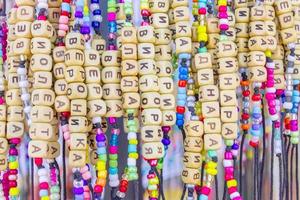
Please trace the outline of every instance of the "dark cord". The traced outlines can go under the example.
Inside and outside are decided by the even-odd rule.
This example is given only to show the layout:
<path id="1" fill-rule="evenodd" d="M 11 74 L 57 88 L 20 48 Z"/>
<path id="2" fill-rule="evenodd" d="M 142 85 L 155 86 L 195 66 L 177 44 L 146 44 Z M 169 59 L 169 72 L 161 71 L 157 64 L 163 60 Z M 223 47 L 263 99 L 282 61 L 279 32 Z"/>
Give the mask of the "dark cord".
<path id="1" fill-rule="evenodd" d="M 163 168 L 161 169 L 160 178 L 160 194 L 162 198 L 162 200 L 165 200 L 165 197 L 163 183 Z"/>
<path id="2" fill-rule="evenodd" d="M 293 145 L 291 149 L 291 153 L 290 166 L 290 199 L 293 200 L 293 164 L 294 156 L 295 146 Z"/>
<path id="3" fill-rule="evenodd" d="M 289 159 L 290 143 L 290 138 L 291 137 L 287 136 L 287 144 L 288 142 L 286 152 L 287 152 L 286 155 L 286 200 L 289 200 L 290 193 L 289 192 L 289 176 L 288 172 L 289 168 L 289 161 L 288 163 Z"/>
<path id="4" fill-rule="evenodd" d="M 186 184 L 184 184 L 184 186 L 180 200 L 184 200 L 185 195 L 187 187 L 186 188 Z"/>
<path id="5" fill-rule="evenodd" d="M 281 154 L 278 154 L 277 157 L 278 157 L 279 167 L 279 190 L 280 194 L 278 195 L 280 195 L 279 200 L 283 200 L 283 188 L 284 190 L 282 180 L 283 179 L 282 175 L 283 177 L 283 171 L 282 173 L 283 169 L 282 162 Z"/>
<path id="6" fill-rule="evenodd" d="M 63 199 L 66 200 L 67 198 L 67 178 L 66 176 L 67 172 L 66 167 L 66 163 L 65 159 L 66 159 L 65 155 L 66 147 L 65 141 L 63 138 L 62 154 L 62 158 L 63 172 Z"/>
<path id="7" fill-rule="evenodd" d="M 226 188 L 226 184 L 224 180 L 223 193 L 222 200 L 226 200 L 227 191 Z"/>
<path id="8" fill-rule="evenodd" d="M 271 178 L 270 185 L 271 183 L 270 194 L 270 199 L 273 199 L 273 186 L 274 178 L 273 176 L 274 172 L 273 174 L 274 170 L 274 142 L 275 136 L 274 138 L 275 130 L 274 123 L 272 123 L 272 128 L 271 143 Z"/>
<path id="9" fill-rule="evenodd" d="M 219 196 L 218 185 L 218 178 L 216 174 L 215 179 L 215 190 L 216 196 L 216 200 L 219 200 Z"/>
<path id="10" fill-rule="evenodd" d="M 239 181 L 240 189 L 240 193 L 243 197 L 242 193 L 243 195 L 243 183 L 242 185 L 243 181 L 242 179 L 243 173 L 243 169 L 242 165 L 243 161 L 243 150 L 245 139 L 245 134 L 246 136 L 245 132 L 243 135 L 242 133 L 242 138 L 240 148 L 240 153 L 239 168 Z"/>
<path id="11" fill-rule="evenodd" d="M 260 169 L 259 183 L 258 188 L 258 199 L 261 200 L 262 196 L 263 188 L 264 166 L 265 160 L 266 144 L 266 139 L 265 126 L 266 126 L 265 122 L 264 107 L 264 103 L 262 98 L 261 102 L 262 106 L 262 119 L 263 139 L 262 157 L 262 159 Z M 273 138 L 273 135 L 272 136 Z"/>
<path id="12" fill-rule="evenodd" d="M 204 172 L 205 163 L 207 162 L 203 161 L 202 163 L 201 172 L 201 179 L 200 186 L 202 187 L 203 186 Z"/>
<path id="13" fill-rule="evenodd" d="M 298 144 L 296 144 L 296 199 L 299 200 L 299 174 L 298 169 L 299 165 L 297 164 L 299 164 L 298 151 Z"/>
<path id="14" fill-rule="evenodd" d="M 116 187 L 111 187 L 111 194 L 110 192 L 111 199 L 114 199 L 115 195 L 115 193 Z"/>
<path id="15" fill-rule="evenodd" d="M 88 185 L 91 195 L 92 199 L 95 199 L 93 188 L 91 183 L 91 179 L 88 183 Z"/>
<path id="16" fill-rule="evenodd" d="M 257 182 L 258 178 L 257 176 L 258 172 L 258 150 L 257 148 L 259 147 L 255 148 L 254 149 L 254 189 L 253 193 L 254 195 L 254 200 L 257 200 L 257 184 L 258 180 Z"/>
<path id="17" fill-rule="evenodd" d="M 181 130 L 183 138 L 184 141 L 186 137 L 186 134 L 184 128 L 179 129 Z"/>
<path id="18" fill-rule="evenodd" d="M 34 187 L 35 189 L 34 182 L 34 176 L 35 178 L 34 173 L 34 163 L 33 158 L 29 159 L 31 160 L 31 192 L 32 194 L 31 199 L 34 200 L 35 198 L 34 199 L 35 193 Z"/>

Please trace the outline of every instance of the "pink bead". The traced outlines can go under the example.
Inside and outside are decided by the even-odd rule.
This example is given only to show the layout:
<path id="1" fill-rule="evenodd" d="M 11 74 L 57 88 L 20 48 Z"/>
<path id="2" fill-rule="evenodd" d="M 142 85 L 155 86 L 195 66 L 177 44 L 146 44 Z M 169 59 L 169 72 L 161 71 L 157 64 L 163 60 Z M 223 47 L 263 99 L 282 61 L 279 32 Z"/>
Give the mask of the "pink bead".
<path id="1" fill-rule="evenodd" d="M 220 24 L 219 26 L 220 30 L 224 31 L 228 30 L 229 26 L 228 24 Z"/>
<path id="2" fill-rule="evenodd" d="M 219 13 L 219 18 L 222 19 L 227 19 L 228 17 L 227 13 L 226 12 L 223 12 Z"/>
<path id="3" fill-rule="evenodd" d="M 228 181 L 234 179 L 234 178 L 233 174 L 225 174 L 225 180 Z"/>
<path id="4" fill-rule="evenodd" d="M 68 27 L 69 29 L 68 25 L 64 24 L 59 24 L 59 29 L 61 30 L 68 31 Z"/>
<path id="5" fill-rule="evenodd" d="M 224 156 L 225 158 L 225 159 L 229 160 L 233 159 L 232 152 L 228 151 L 226 151 Z"/>
<path id="6" fill-rule="evenodd" d="M 148 179 L 152 179 L 155 178 L 155 174 L 148 174 L 147 177 Z"/>
<path id="7" fill-rule="evenodd" d="M 109 153 L 113 154 L 117 154 L 118 150 L 118 147 L 116 146 L 110 146 L 109 151 Z"/>
<path id="8" fill-rule="evenodd" d="M 64 133 L 64 139 L 66 140 L 70 139 L 70 133 L 71 132 L 67 131 L 65 132 Z"/>
<path id="9" fill-rule="evenodd" d="M 112 129 L 112 133 L 118 135 L 120 134 L 120 129 Z"/>
<path id="10" fill-rule="evenodd" d="M 233 194 L 231 193 L 237 192 L 237 188 L 235 187 L 232 187 L 228 188 L 228 190 L 229 194 Z"/>
<path id="11" fill-rule="evenodd" d="M 65 132 L 69 131 L 69 126 L 68 125 L 64 125 L 61 127 L 63 132 Z"/>
<path id="12" fill-rule="evenodd" d="M 280 122 L 278 121 L 276 121 L 274 125 L 275 127 L 276 128 L 280 128 Z"/>
<path id="13" fill-rule="evenodd" d="M 151 16 L 151 12 L 150 11 L 146 9 L 142 9 L 141 11 L 141 15 L 144 16 L 148 17 Z"/>
<path id="14" fill-rule="evenodd" d="M 38 16 L 38 20 L 43 20 L 44 22 L 47 18 L 45 17 L 47 16 L 42 15 Z"/>
<path id="15" fill-rule="evenodd" d="M 273 93 L 266 93 L 266 95 L 265 96 L 267 100 L 270 100 L 275 98 L 275 94 Z"/>
<path id="16" fill-rule="evenodd" d="M 61 15 L 59 19 L 59 23 L 62 24 L 68 24 L 69 20 L 69 18 L 67 16 Z"/>
<path id="17" fill-rule="evenodd" d="M 157 165 L 158 161 L 159 160 L 153 159 L 152 160 L 148 160 L 148 163 L 151 165 L 149 166 L 153 166 L 152 167 Z"/>
<path id="18" fill-rule="evenodd" d="M 1 97 L 0 100 L 0 105 L 4 104 L 5 102 L 4 98 Z"/>
<path id="19" fill-rule="evenodd" d="M 46 182 L 42 182 L 39 184 L 39 188 L 42 189 L 48 189 L 49 187 L 48 183 Z"/>
<path id="20" fill-rule="evenodd" d="M 225 6 L 219 6 L 219 12 L 227 12 L 227 7 Z"/>
<path id="21" fill-rule="evenodd" d="M 109 22 L 117 20 L 116 19 L 116 13 L 114 12 L 109 12 L 107 15 L 108 20 Z"/>
<path id="22" fill-rule="evenodd" d="M 22 141 L 21 140 L 20 138 L 13 138 L 9 140 L 10 142 L 17 145 L 18 144 Z"/>
<path id="23" fill-rule="evenodd" d="M 276 105 L 276 103 L 275 99 L 271 99 L 269 100 L 268 98 L 268 106 L 273 107 L 277 106 Z"/>
<path id="24" fill-rule="evenodd" d="M 108 50 L 116 50 L 116 47 L 113 45 L 109 45 Z"/>
<path id="25" fill-rule="evenodd" d="M 225 167 L 225 173 L 228 174 L 232 174 L 234 172 L 234 168 L 232 167 Z"/>
<path id="26" fill-rule="evenodd" d="M 276 91 L 276 95 L 280 96 L 281 95 L 285 92 L 284 91 L 283 89 L 277 89 Z"/>
<path id="27" fill-rule="evenodd" d="M 270 74 L 274 74 L 274 69 L 270 68 L 266 68 L 268 77 Z"/>
<path id="28" fill-rule="evenodd" d="M 89 170 L 88 166 L 85 166 L 81 168 L 80 171 L 82 174 L 88 171 Z"/>
<path id="29" fill-rule="evenodd" d="M 207 196 L 208 196 L 211 190 L 209 187 L 205 186 L 204 185 L 201 189 L 201 194 L 203 194 Z"/>
<path id="30" fill-rule="evenodd" d="M 141 26 L 146 26 L 151 25 L 147 22 L 143 21 L 141 24 Z"/>
<path id="31" fill-rule="evenodd" d="M 269 112 L 271 115 L 275 115 L 276 113 L 276 108 L 274 108 L 270 107 L 269 109 L 268 107 Z"/>
<path id="32" fill-rule="evenodd" d="M 232 200 L 243 200 L 242 197 L 238 196 L 240 197 L 236 197 Z"/>
<path id="33" fill-rule="evenodd" d="M 199 14 L 202 15 L 206 14 L 206 8 L 202 7 L 204 8 L 200 8 L 198 11 Z"/>
<path id="34" fill-rule="evenodd" d="M 103 134 L 103 130 L 102 132 L 101 128 L 97 128 L 99 129 L 96 129 L 96 134 Z"/>

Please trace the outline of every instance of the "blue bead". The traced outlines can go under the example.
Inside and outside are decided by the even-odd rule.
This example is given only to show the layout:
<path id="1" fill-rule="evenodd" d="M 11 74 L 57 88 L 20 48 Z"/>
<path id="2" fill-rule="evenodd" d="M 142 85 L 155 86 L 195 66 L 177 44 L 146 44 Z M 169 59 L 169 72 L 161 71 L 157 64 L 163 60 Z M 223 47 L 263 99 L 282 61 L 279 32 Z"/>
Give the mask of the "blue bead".
<path id="1" fill-rule="evenodd" d="M 239 145 L 235 143 L 235 144 L 232 145 L 232 149 L 237 150 L 239 149 Z"/>
<path id="2" fill-rule="evenodd" d="M 183 80 L 187 80 L 189 78 L 187 77 L 189 76 L 185 75 L 180 74 L 179 77 L 179 79 Z"/>
<path id="3" fill-rule="evenodd" d="M 177 89 L 178 94 L 186 94 L 186 88 L 180 87 L 178 87 L 178 91 Z"/>
<path id="4" fill-rule="evenodd" d="M 261 114 L 259 113 L 252 113 L 252 117 L 256 119 L 259 119 L 261 116 Z"/>
<path id="5" fill-rule="evenodd" d="M 100 28 L 100 22 L 94 21 L 92 23 L 92 27 L 96 29 L 99 28 Z"/>
<path id="6" fill-rule="evenodd" d="M 93 11 L 93 15 L 101 15 L 101 10 L 99 9 L 97 9 Z"/>
<path id="7" fill-rule="evenodd" d="M 65 11 L 70 12 L 71 10 L 70 5 L 67 3 L 63 2 L 61 5 L 62 10 Z"/>
<path id="8" fill-rule="evenodd" d="M 183 120 L 184 119 L 184 115 L 179 113 L 176 113 L 176 119 L 179 120 Z"/>
<path id="9" fill-rule="evenodd" d="M 176 120 L 176 125 L 178 126 L 182 126 L 184 124 L 184 120 Z"/>
<path id="10" fill-rule="evenodd" d="M 208 196 L 202 194 L 199 196 L 199 200 L 208 200 Z"/>
<path id="11" fill-rule="evenodd" d="M 42 189 L 39 191 L 39 195 L 40 197 L 47 196 L 48 196 L 48 190 Z"/>
<path id="12" fill-rule="evenodd" d="M 259 130 L 260 129 L 260 125 L 258 124 L 252 124 L 252 129 L 255 130 Z"/>
<path id="13" fill-rule="evenodd" d="M 178 58 L 181 59 L 191 59 L 191 54 L 186 53 L 182 53 L 180 54 L 179 54 Z"/>
<path id="14" fill-rule="evenodd" d="M 253 113 L 261 113 L 261 109 L 258 107 L 253 107 Z"/>
<path id="15" fill-rule="evenodd" d="M 104 147 L 101 148 L 97 148 L 97 153 L 98 155 L 102 154 L 106 154 L 106 148 L 102 148 Z"/>
<path id="16" fill-rule="evenodd" d="M 253 130 L 252 128 L 251 133 L 253 136 L 259 136 L 261 132 L 260 130 Z"/>
<path id="17" fill-rule="evenodd" d="M 118 168 L 109 168 L 109 174 L 117 174 L 118 172 Z"/>
<path id="18" fill-rule="evenodd" d="M 187 94 L 177 94 L 177 99 L 180 100 L 185 100 L 187 96 L 185 95 Z"/>
<path id="19" fill-rule="evenodd" d="M 177 103 L 177 105 L 180 106 L 185 106 L 186 102 L 185 100 L 179 100 L 178 98 Z"/>
<path id="20" fill-rule="evenodd" d="M 162 142 L 165 146 L 170 144 L 170 140 L 165 138 L 163 138 Z"/>
<path id="21" fill-rule="evenodd" d="M 100 1 L 98 0 L 91 0 L 91 3 L 100 3 Z"/>
<path id="22" fill-rule="evenodd" d="M 128 152 L 131 153 L 137 152 L 137 146 L 135 145 L 129 144 L 128 147 Z"/>
<path id="23" fill-rule="evenodd" d="M 180 67 L 179 69 L 179 73 L 183 75 L 187 75 L 188 73 L 188 68 L 184 67 Z"/>

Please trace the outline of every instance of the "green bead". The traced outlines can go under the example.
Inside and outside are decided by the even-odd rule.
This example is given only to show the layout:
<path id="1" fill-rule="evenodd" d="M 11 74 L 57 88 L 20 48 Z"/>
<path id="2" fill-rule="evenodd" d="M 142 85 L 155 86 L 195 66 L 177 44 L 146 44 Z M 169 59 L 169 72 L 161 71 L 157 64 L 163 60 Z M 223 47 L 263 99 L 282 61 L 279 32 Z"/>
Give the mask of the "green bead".
<path id="1" fill-rule="evenodd" d="M 127 122 L 127 126 L 136 126 L 136 121 L 134 120 L 128 120 Z"/>
<path id="2" fill-rule="evenodd" d="M 155 185 L 159 184 L 159 183 L 158 179 L 154 178 L 150 179 L 149 180 L 149 184 L 151 185 Z"/>
<path id="3" fill-rule="evenodd" d="M 128 22 L 125 22 L 124 25 L 126 27 L 132 27 L 133 26 L 132 23 Z"/>
<path id="4" fill-rule="evenodd" d="M 118 166 L 118 161 L 116 160 L 109 160 L 109 166 L 115 168 L 119 167 Z"/>
<path id="5" fill-rule="evenodd" d="M 101 154 L 97 156 L 99 157 L 98 158 L 103 161 L 107 161 L 107 155 L 105 154 Z"/>
<path id="6" fill-rule="evenodd" d="M 116 12 L 118 10 L 115 8 L 108 8 L 108 10 L 106 11 L 111 12 Z"/>
<path id="7" fill-rule="evenodd" d="M 153 191 L 153 190 L 157 190 L 157 185 L 148 185 L 148 190 Z"/>
<path id="8" fill-rule="evenodd" d="M 128 172 L 131 173 L 136 173 L 137 171 L 137 167 L 133 167 L 132 166 L 128 167 Z"/>
<path id="9" fill-rule="evenodd" d="M 209 157 L 212 157 L 210 158 L 217 156 L 217 152 L 213 150 L 208 150 L 210 151 L 207 151 Z"/>
<path id="10" fill-rule="evenodd" d="M 16 157 L 14 156 L 9 156 L 9 162 L 13 162 L 16 161 Z"/>
<path id="11" fill-rule="evenodd" d="M 50 192 L 53 193 L 59 193 L 60 191 L 60 190 L 59 186 L 53 186 L 50 188 Z"/>
<path id="12" fill-rule="evenodd" d="M 138 180 L 138 174 L 136 173 L 129 173 L 128 176 L 128 180 L 130 181 L 134 180 Z"/>
<path id="13" fill-rule="evenodd" d="M 109 159 L 112 160 L 117 160 L 118 158 L 118 154 L 109 154 Z"/>
<path id="14" fill-rule="evenodd" d="M 137 132 L 138 130 L 136 126 L 130 126 L 128 127 L 129 131 L 130 132 Z"/>
<path id="15" fill-rule="evenodd" d="M 125 8 L 125 14 L 130 15 L 134 14 L 133 13 L 132 8 Z"/>
<path id="16" fill-rule="evenodd" d="M 225 145 L 228 146 L 232 146 L 234 144 L 234 140 L 225 140 Z"/>
<path id="17" fill-rule="evenodd" d="M 127 114 L 134 114 L 135 110 L 136 109 L 128 109 L 126 110 Z"/>
<path id="18" fill-rule="evenodd" d="M 294 144 L 298 144 L 299 142 L 299 138 L 297 137 L 291 137 L 291 143 Z"/>
<path id="19" fill-rule="evenodd" d="M 207 48 L 205 47 L 201 47 L 203 48 L 199 48 L 198 51 L 199 53 L 203 53 L 207 52 Z"/>
<path id="20" fill-rule="evenodd" d="M 220 35 L 220 41 L 226 41 L 227 40 L 227 36 L 225 35 Z"/>
<path id="21" fill-rule="evenodd" d="M 157 166 L 158 169 L 162 169 L 163 167 L 163 163 L 158 163 Z"/>

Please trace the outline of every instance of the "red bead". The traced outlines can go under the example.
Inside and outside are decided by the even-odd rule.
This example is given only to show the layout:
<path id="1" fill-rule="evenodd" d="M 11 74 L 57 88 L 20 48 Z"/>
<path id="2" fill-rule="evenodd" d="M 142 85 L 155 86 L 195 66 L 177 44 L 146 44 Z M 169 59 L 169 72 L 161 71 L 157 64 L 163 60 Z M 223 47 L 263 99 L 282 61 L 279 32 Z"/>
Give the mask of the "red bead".
<path id="1" fill-rule="evenodd" d="M 250 90 L 246 90 L 245 91 L 244 90 L 242 94 L 244 94 L 242 95 L 246 97 L 250 95 Z"/>
<path id="2" fill-rule="evenodd" d="M 255 101 L 260 101 L 261 99 L 261 95 L 259 94 L 255 94 L 252 96 L 252 100 Z"/>
<path id="3" fill-rule="evenodd" d="M 66 118 L 69 118 L 70 116 L 70 112 L 62 112 L 61 115 Z"/>
<path id="4" fill-rule="evenodd" d="M 259 143 L 260 142 L 255 142 L 251 141 L 249 142 L 250 146 L 252 146 L 254 148 L 258 147 Z"/>
<path id="5" fill-rule="evenodd" d="M 178 82 L 178 86 L 181 87 L 186 87 L 187 81 L 185 80 L 179 80 Z"/>
<path id="6" fill-rule="evenodd" d="M 126 193 L 125 192 L 127 191 L 127 187 L 121 186 L 119 188 L 120 192 Z"/>
<path id="7" fill-rule="evenodd" d="M 245 120 L 249 119 L 249 114 L 245 113 L 243 113 L 241 117 L 242 117 L 243 120 Z"/>
<path id="8" fill-rule="evenodd" d="M 95 185 L 94 187 L 94 191 L 97 193 L 102 193 L 103 191 L 103 187 L 99 185 Z"/>
<path id="9" fill-rule="evenodd" d="M 65 11 L 61 11 L 61 15 L 65 16 L 69 16 L 71 14 L 69 12 Z"/>
<path id="10" fill-rule="evenodd" d="M 185 107 L 181 106 L 178 106 L 177 105 L 176 110 L 178 113 L 183 114 L 185 111 Z"/>
<path id="11" fill-rule="evenodd" d="M 128 186 L 128 181 L 126 180 L 121 180 L 121 181 L 120 185 L 123 186 Z"/>
<path id="12" fill-rule="evenodd" d="M 42 189 L 48 190 L 49 186 L 50 185 L 46 182 L 43 182 L 39 184 L 39 188 Z"/>
<path id="13" fill-rule="evenodd" d="M 228 190 L 229 194 L 233 194 L 231 193 L 237 192 L 237 188 L 235 187 L 232 187 L 228 188 Z"/>
<path id="14" fill-rule="evenodd" d="M 207 14 L 206 13 L 206 9 L 204 8 L 199 8 L 198 10 L 198 14 L 203 15 Z"/>
<path id="15" fill-rule="evenodd" d="M 35 158 L 34 161 L 37 166 L 38 166 L 42 165 L 43 159 L 41 158 Z"/>
<path id="16" fill-rule="evenodd" d="M 10 189 L 12 187 L 17 187 L 17 181 L 9 181 L 9 185 Z"/>
<path id="17" fill-rule="evenodd" d="M 151 12 L 150 11 L 146 9 L 142 9 L 141 11 L 141 15 L 144 16 L 148 17 L 151 16 Z"/>

